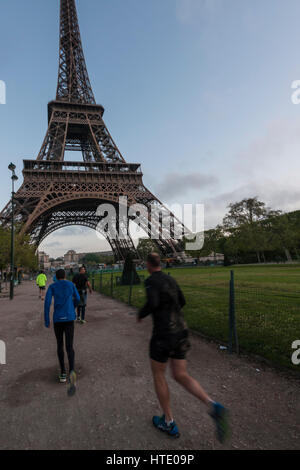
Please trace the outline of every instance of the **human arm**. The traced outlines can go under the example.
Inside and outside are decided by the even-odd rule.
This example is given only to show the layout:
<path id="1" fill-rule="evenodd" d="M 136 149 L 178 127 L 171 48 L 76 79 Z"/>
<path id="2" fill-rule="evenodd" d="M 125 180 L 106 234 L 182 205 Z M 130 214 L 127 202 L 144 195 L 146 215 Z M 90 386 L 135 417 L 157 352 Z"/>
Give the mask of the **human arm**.
<path id="1" fill-rule="evenodd" d="M 146 304 L 140 310 L 138 314 L 138 320 L 141 320 L 149 315 L 155 311 L 159 304 L 159 290 L 157 286 L 153 284 L 150 280 L 146 280 L 145 284 L 147 299 Z"/>
<path id="2" fill-rule="evenodd" d="M 182 291 L 178 285 L 177 284 L 178 296 L 179 304 L 182 309 L 186 304 L 186 300 Z"/>
<path id="3" fill-rule="evenodd" d="M 75 285 L 73 283 L 73 299 L 74 307 L 76 308 L 80 302 L 80 296 L 77 289 Z"/>
<path id="4" fill-rule="evenodd" d="M 88 279 L 86 285 L 88 288 L 91 295 L 92 293 L 92 288 L 90 283 Z"/>
<path id="5" fill-rule="evenodd" d="M 45 327 L 48 328 L 50 327 L 50 314 L 49 316 L 52 299 L 53 294 L 51 286 L 51 284 L 47 291 L 44 304 L 44 317 Z"/>

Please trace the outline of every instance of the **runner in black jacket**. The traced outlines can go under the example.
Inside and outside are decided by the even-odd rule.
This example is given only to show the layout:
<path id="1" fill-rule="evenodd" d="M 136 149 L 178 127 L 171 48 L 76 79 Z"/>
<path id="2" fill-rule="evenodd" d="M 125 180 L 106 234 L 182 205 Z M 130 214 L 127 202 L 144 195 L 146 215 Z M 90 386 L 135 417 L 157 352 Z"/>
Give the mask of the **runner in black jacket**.
<path id="1" fill-rule="evenodd" d="M 223 443 L 227 433 L 227 412 L 222 405 L 213 401 L 202 388 L 199 383 L 188 374 L 187 370 L 186 355 L 190 347 L 188 332 L 181 309 L 186 303 L 183 293 L 174 279 L 162 272 L 159 254 L 153 253 L 147 257 L 147 266 L 150 276 L 145 282 L 147 301 L 144 307 L 139 311 L 138 318 L 139 322 L 151 313 L 153 320 L 153 332 L 150 344 L 150 358 L 155 387 L 158 398 L 164 413 L 163 417 L 153 416 L 153 425 L 173 437 L 179 437 L 178 428 L 174 420 L 170 406 L 170 398 L 168 386 L 165 376 L 166 367 L 169 358 L 174 379 L 188 391 L 207 405 L 210 414 L 216 422 L 218 439 Z"/>
<path id="2" fill-rule="evenodd" d="M 77 289 L 80 296 L 80 302 L 77 308 L 77 321 L 82 324 L 86 324 L 85 316 L 86 312 L 87 296 L 87 288 L 92 295 L 92 289 L 86 273 L 86 270 L 84 266 L 82 266 L 77 274 L 74 276 L 72 281 L 75 285 Z"/>

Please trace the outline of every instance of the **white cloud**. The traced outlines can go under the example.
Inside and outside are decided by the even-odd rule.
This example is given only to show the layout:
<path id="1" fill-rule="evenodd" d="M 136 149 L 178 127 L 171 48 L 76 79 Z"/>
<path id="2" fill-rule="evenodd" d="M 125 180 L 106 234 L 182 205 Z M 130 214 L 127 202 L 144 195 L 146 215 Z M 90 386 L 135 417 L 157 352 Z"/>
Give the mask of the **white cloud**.
<path id="1" fill-rule="evenodd" d="M 39 248 L 39 249 L 44 251 L 54 258 L 64 255 L 68 250 L 72 249 L 79 253 L 92 252 L 106 251 L 111 249 L 105 239 L 99 239 L 96 232 L 91 229 L 79 226 L 71 226 L 58 230 L 48 236 L 42 243 Z"/>
<path id="2" fill-rule="evenodd" d="M 257 197 L 273 209 L 287 211 L 300 210 L 300 189 L 299 184 L 300 162 L 300 122 L 287 119 L 278 119 L 270 123 L 262 133 L 247 144 L 228 163 L 226 177 L 226 190 L 220 186 L 219 192 L 212 196 L 207 192 L 204 202 L 205 206 L 205 222 L 207 227 L 212 227 L 221 222 L 227 210 L 227 206 L 232 202 L 236 202 L 248 197 Z"/>
<path id="3" fill-rule="evenodd" d="M 265 132 L 250 143 L 236 155 L 234 168 L 233 169 L 235 173 L 241 174 L 262 179 L 266 179 L 269 177 L 278 178 L 278 182 L 282 182 L 284 178 L 289 180 L 298 181 L 298 176 L 300 169 L 300 122 L 282 119 L 271 122 L 268 126 Z"/>

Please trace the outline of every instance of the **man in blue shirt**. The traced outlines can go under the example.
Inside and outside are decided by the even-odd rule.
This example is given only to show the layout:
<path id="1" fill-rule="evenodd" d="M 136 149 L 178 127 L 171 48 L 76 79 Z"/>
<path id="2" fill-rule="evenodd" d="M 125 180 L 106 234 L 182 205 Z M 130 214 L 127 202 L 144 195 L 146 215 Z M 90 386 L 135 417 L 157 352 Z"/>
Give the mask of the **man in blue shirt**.
<path id="1" fill-rule="evenodd" d="M 80 301 L 79 293 L 73 283 L 65 279 L 65 270 L 59 269 L 56 273 L 57 282 L 50 285 L 47 291 L 44 307 L 45 327 L 50 329 L 50 309 L 52 301 L 52 297 L 54 297 L 54 310 L 53 317 L 54 329 L 57 341 L 57 352 L 61 370 L 59 378 L 61 383 L 66 383 L 67 378 L 64 360 L 64 334 L 65 336 L 66 350 L 68 355 L 70 378 L 70 385 L 68 391 L 69 396 L 75 395 L 76 387 L 76 374 L 74 370 L 74 361 L 75 355 L 73 347 L 74 331 L 74 322 L 76 318 L 75 309 Z"/>

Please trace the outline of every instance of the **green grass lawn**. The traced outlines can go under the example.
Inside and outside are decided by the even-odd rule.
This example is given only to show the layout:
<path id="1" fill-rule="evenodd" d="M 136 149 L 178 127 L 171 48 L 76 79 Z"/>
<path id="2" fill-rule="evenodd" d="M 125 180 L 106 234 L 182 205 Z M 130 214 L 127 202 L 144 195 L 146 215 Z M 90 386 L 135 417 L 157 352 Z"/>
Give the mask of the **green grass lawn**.
<path id="1" fill-rule="evenodd" d="M 241 351 L 261 355 L 276 364 L 292 368 L 300 371 L 300 366 L 294 366 L 291 362 L 292 351 L 291 346 L 293 341 L 300 338 L 300 265 L 273 265 L 269 266 L 239 266 L 232 268 L 217 267 L 211 268 L 175 268 L 164 271 L 169 273 L 177 280 L 183 291 L 188 303 L 184 309 L 185 317 L 190 328 L 207 336 L 226 343 L 228 339 L 229 284 L 230 270 L 234 269 L 235 279 L 236 318 L 238 337 Z M 129 286 L 116 286 L 116 277 L 121 274 L 113 274 L 113 297 L 124 302 L 129 302 Z M 139 286 L 134 286 L 132 290 L 132 306 L 141 307 L 145 301 L 145 292 L 143 283 Z M 107 295 L 111 295 L 111 274 L 103 274 L 101 292 Z M 100 274 L 95 274 L 95 289 L 100 292 Z M 145 272 L 139 272 L 145 278 L 149 275 Z"/>

